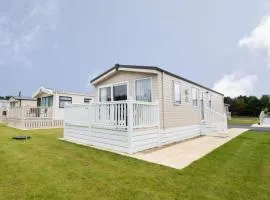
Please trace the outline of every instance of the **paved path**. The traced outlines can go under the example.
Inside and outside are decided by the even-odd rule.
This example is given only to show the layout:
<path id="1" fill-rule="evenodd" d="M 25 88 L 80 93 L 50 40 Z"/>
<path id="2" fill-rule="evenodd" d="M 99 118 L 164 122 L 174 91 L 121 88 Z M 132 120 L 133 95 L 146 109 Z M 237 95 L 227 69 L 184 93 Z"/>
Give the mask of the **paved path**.
<path id="1" fill-rule="evenodd" d="M 173 145 L 159 149 L 153 150 L 152 151 L 140 152 L 129 156 L 139 159 L 159 164 L 178 169 L 181 169 L 189 165 L 196 160 L 197 160 L 204 156 L 218 147 L 222 145 L 237 136 L 246 131 L 247 129 L 232 128 L 234 129 L 229 129 L 229 137 L 222 137 L 204 136 L 186 141 Z"/>
<path id="2" fill-rule="evenodd" d="M 252 125 L 254 126 L 250 125 L 228 125 L 229 128 L 238 128 L 247 129 L 255 131 L 262 132 L 268 131 L 269 133 L 270 129 L 270 126 L 266 127 L 268 126 L 258 126 Z"/>

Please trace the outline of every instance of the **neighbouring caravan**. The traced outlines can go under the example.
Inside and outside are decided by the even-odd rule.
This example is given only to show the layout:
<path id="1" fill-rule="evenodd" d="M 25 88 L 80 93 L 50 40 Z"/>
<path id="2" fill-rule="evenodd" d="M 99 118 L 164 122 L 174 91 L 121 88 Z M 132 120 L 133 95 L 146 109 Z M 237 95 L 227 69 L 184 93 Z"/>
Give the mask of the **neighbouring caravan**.
<path id="1" fill-rule="evenodd" d="M 64 107 L 69 104 L 79 104 L 90 103 L 93 99 L 94 97 L 87 93 L 83 93 L 67 91 L 57 89 L 53 89 L 41 87 L 33 94 L 33 97 L 37 99 L 37 106 L 40 107 L 49 107 L 53 108 L 53 118 L 57 120 L 63 120 L 64 118 Z"/>
<path id="2" fill-rule="evenodd" d="M 92 96 L 86 93 L 82 93 L 66 91 L 41 87 L 30 97 L 13 97 L 9 100 L 10 106 L 7 119 L 8 125 L 17 128 L 25 130 L 32 129 L 48 128 L 52 128 L 63 127 L 64 111 L 64 107 L 69 104 L 85 104 L 89 103 L 93 100 Z"/>

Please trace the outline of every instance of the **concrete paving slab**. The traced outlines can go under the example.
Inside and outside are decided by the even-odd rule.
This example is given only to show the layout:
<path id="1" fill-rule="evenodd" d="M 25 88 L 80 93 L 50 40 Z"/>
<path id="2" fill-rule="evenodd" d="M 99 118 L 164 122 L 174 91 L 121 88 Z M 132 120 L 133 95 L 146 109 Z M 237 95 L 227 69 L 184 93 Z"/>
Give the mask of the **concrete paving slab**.
<path id="1" fill-rule="evenodd" d="M 256 127 L 265 128 L 265 127 L 269 128 L 270 126 L 270 124 L 254 124 L 250 127 Z"/>
<path id="2" fill-rule="evenodd" d="M 129 156 L 146 161 L 159 164 L 178 169 L 181 169 L 188 166 L 188 165 L 204 156 L 220 146 L 241 134 L 249 129 L 233 128 L 228 131 L 228 137 L 224 137 L 204 136 L 185 141 L 159 149 L 137 153 Z"/>

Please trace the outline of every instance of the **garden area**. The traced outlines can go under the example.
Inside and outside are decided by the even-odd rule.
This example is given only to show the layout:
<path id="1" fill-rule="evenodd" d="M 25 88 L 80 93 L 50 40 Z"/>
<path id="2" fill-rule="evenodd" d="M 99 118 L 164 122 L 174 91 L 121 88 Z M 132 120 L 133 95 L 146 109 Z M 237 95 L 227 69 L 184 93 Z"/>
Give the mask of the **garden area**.
<path id="1" fill-rule="evenodd" d="M 120 155 L 58 140 L 62 135 L 63 129 L 23 131 L 0 125 L 0 199 L 77 199 L 160 199 L 210 199 L 214 200 L 233 199 L 241 200 L 252 199 L 269 200 L 270 194 L 270 132 L 261 133 L 251 132 L 246 132 L 197 161 L 182 170 L 178 170 Z M 21 141 L 13 140 L 12 136 L 23 135 L 32 136 L 29 140 Z"/>
<path id="2" fill-rule="evenodd" d="M 259 122 L 259 118 L 257 117 L 240 116 L 239 116 L 232 116 L 231 120 L 228 120 L 228 124 L 231 125 L 248 125 L 257 124 Z"/>

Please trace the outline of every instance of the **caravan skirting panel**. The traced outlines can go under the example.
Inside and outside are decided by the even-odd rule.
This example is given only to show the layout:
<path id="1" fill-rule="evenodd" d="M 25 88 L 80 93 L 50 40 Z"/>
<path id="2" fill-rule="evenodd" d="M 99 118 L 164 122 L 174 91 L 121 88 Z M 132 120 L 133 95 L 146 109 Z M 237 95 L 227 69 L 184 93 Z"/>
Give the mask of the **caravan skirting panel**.
<path id="1" fill-rule="evenodd" d="M 109 129 L 98 127 L 91 127 L 91 130 L 88 126 L 82 125 L 78 125 L 66 124 L 64 130 L 64 139 L 75 143 L 96 146 L 96 147 L 105 149 L 127 153 L 134 153 L 152 148 L 161 146 L 195 137 L 200 136 L 200 125 L 185 126 L 172 128 L 168 129 L 160 130 L 156 127 L 151 128 L 144 130 L 137 129 L 133 131 L 132 137 L 129 138 L 127 130 L 117 129 Z"/>

